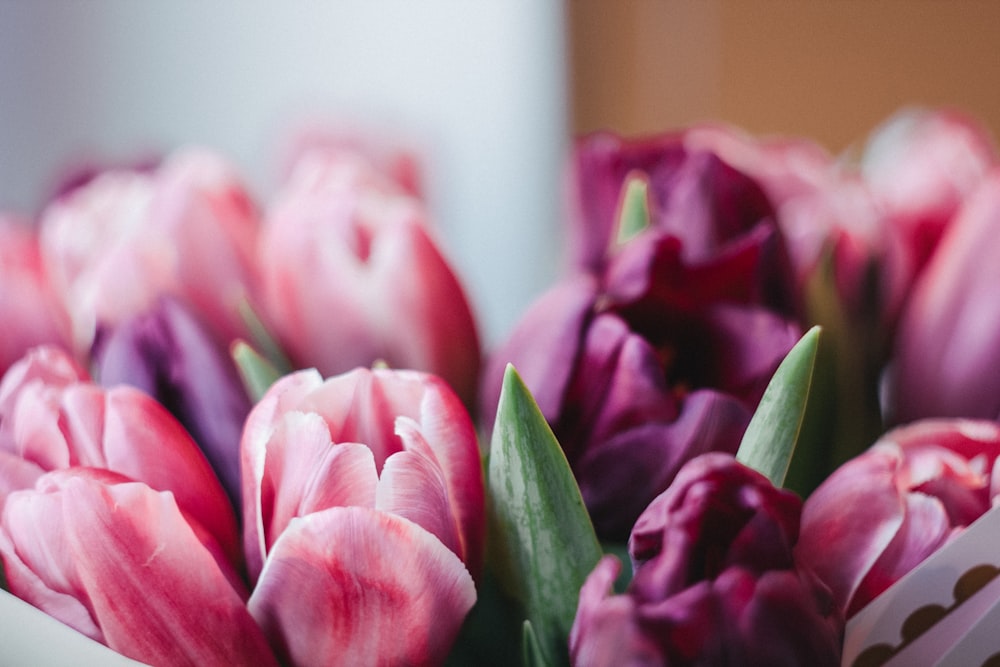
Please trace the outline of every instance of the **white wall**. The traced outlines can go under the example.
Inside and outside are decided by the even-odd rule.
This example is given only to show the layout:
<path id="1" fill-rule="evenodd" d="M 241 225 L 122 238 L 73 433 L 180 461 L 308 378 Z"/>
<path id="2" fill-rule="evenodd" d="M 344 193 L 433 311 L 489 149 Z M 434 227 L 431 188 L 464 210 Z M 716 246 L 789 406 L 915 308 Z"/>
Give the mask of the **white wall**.
<path id="1" fill-rule="evenodd" d="M 95 2 L 49 1 L 37 3 L 0 0 L 0 208 L 31 214 L 51 187 L 58 169 L 78 158 L 125 159 L 146 150 L 165 150 L 183 143 L 204 143 L 234 159 L 257 192 L 264 196 L 273 186 L 277 168 L 275 151 L 284 131 L 306 118 L 340 119 L 390 130 L 427 147 L 426 188 L 447 252 L 469 288 L 487 341 L 495 342 L 506 333 L 524 307 L 554 276 L 561 172 L 567 140 L 566 80 L 563 4 L 557 0 L 340 0 L 320 3 L 208 2 L 139 3 L 129 0 Z"/>

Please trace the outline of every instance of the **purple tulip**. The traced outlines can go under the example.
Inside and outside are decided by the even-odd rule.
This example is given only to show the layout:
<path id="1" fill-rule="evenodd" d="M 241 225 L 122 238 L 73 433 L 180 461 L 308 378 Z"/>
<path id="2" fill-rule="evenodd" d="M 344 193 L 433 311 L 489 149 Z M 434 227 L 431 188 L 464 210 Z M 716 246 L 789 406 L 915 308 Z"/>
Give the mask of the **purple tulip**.
<path id="1" fill-rule="evenodd" d="M 810 573 L 798 567 L 792 553 L 798 536 L 801 501 L 793 493 L 777 489 L 763 476 L 718 452 L 693 459 L 679 472 L 671 487 L 652 502 L 636 523 L 628 545 L 635 575 L 624 595 L 609 594 L 619 566 L 615 557 L 604 557 L 581 588 L 578 611 L 569 639 L 572 663 L 578 667 L 613 665 L 838 665 L 844 620 L 824 585 Z"/>
<path id="2" fill-rule="evenodd" d="M 128 384 L 150 394 L 171 411 L 192 435 L 215 470 L 235 507 L 240 507 L 239 445 L 244 421 L 250 409 L 250 403 L 228 354 L 219 347 L 208 331 L 182 303 L 173 298 L 161 297 L 150 311 L 134 316 L 118 325 L 99 334 L 93 353 L 97 375 L 102 385 Z"/>
<path id="3" fill-rule="evenodd" d="M 829 586 L 838 606 L 848 618 L 989 509 L 1000 484 L 996 462 L 1000 452 L 1000 427 L 991 422 L 960 420 L 926 420 L 888 432 L 872 448 L 838 468 L 807 499 L 803 508 L 801 536 L 795 555 Z"/>
<path id="4" fill-rule="evenodd" d="M 698 263 L 684 263 L 679 239 L 650 230 L 627 243 L 611 260 L 602 278 L 585 274 L 568 278 L 540 298 L 526 314 L 506 344 L 494 354 L 482 390 L 482 412 L 489 417 L 495 409 L 503 365 L 510 361 L 517 367 L 566 452 L 599 535 L 609 539 L 624 539 L 642 509 L 669 485 L 681 464 L 708 450 L 735 453 L 750 416 L 774 370 L 799 337 L 799 326 L 754 301 L 753 269 L 762 258 L 756 238 L 733 246 L 720 256 Z"/>
<path id="5" fill-rule="evenodd" d="M 774 194 L 787 195 L 776 183 L 783 179 L 770 168 L 783 162 L 784 149 L 768 148 L 730 129 L 719 127 L 695 128 L 682 132 L 638 140 L 627 140 L 608 133 L 591 135 L 578 144 L 575 156 L 573 204 L 576 210 L 570 233 L 573 267 L 599 272 L 606 266 L 616 230 L 623 187 L 629 178 L 638 177 L 647 182 L 651 226 L 656 230 L 681 239 L 684 262 L 699 262 L 750 244 L 763 254 L 751 285 L 762 292 L 764 302 L 790 309 L 794 292 L 785 248 L 763 229 L 775 230 L 777 223 Z"/>

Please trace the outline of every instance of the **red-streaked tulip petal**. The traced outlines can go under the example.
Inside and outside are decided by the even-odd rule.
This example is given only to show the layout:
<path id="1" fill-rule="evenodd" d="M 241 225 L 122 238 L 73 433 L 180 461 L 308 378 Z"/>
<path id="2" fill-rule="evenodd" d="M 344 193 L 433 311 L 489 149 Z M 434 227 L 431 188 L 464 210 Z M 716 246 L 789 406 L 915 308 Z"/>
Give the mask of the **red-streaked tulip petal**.
<path id="1" fill-rule="evenodd" d="M 378 483 L 376 509 L 398 515 L 412 521 L 434 535 L 459 557 L 465 560 L 464 544 L 456 522 L 456 518 L 441 467 L 419 430 L 419 426 L 411 419 L 400 417 L 397 421 L 396 430 L 404 443 L 405 450 L 394 454 L 387 459 Z"/>
<path id="2" fill-rule="evenodd" d="M 474 402 L 480 362 L 480 348 L 475 322 L 462 286 L 429 235 L 424 225 L 417 220 L 399 226 L 395 233 L 385 234 L 376 239 L 371 259 L 376 293 L 384 296 L 372 306 L 377 306 L 377 324 L 385 341 L 387 363 L 392 367 L 417 369 L 433 373 L 447 380 L 458 395 L 470 405 Z M 409 322 L 406 335 L 398 335 L 398 322 Z"/>
<path id="3" fill-rule="evenodd" d="M 797 560 L 809 566 L 830 589 L 838 608 L 845 610 L 858 589 L 864 576 L 875 564 L 901 528 L 905 520 L 906 504 L 897 491 L 895 477 L 903 460 L 897 447 L 875 447 L 865 455 L 851 460 L 839 468 L 809 496 L 803 507 L 800 538 L 795 551 Z M 850 508 L 863 508 L 865 519 L 861 522 L 849 512 L 845 513 L 845 499 L 850 499 Z"/>
<path id="4" fill-rule="evenodd" d="M 328 428 L 322 417 L 314 413 L 289 412 L 278 422 L 268 443 L 262 478 L 258 487 L 260 495 L 255 506 L 259 511 L 245 517 L 244 541 L 251 580 L 257 577 L 270 549 L 293 518 L 332 507 L 357 505 L 375 507 L 378 477 L 371 451 L 364 445 L 349 443 L 335 445 L 331 442 Z"/>
<path id="5" fill-rule="evenodd" d="M 334 508 L 294 520 L 274 546 L 249 603 L 250 611 L 269 637 L 278 654 L 292 665 L 327 663 L 351 665 L 439 664 L 444 660 L 461 625 L 476 598 L 473 580 L 459 559 L 434 536 L 403 518 L 366 508 Z"/>
<path id="6" fill-rule="evenodd" d="M 239 547 L 240 543 L 234 513 L 225 492 L 206 459 L 190 436 L 166 409 L 149 396 L 131 387 L 119 386 L 106 392 L 106 404 L 103 435 L 105 467 L 147 484 L 157 490 L 172 491 L 180 508 L 214 534 L 234 563 L 240 562 Z"/>
<path id="7" fill-rule="evenodd" d="M 92 477 L 88 474 L 54 473 L 48 488 L 19 492 L 10 498 L 4 514 L 4 530 L 19 559 L 52 591 L 73 595 L 88 610 L 103 641 L 116 651 L 151 664 L 275 664 L 263 636 L 249 615 L 238 592 L 183 517 L 170 493 L 158 493 L 141 483 L 106 484 L 99 473 Z M 11 578 L 11 590 L 24 598 L 19 581 Z"/>
<path id="8" fill-rule="evenodd" d="M 456 517 L 462 542 L 462 558 L 473 575 L 478 576 L 483 560 L 483 548 L 485 532 L 485 495 L 480 452 L 474 424 L 458 397 L 441 379 L 431 376 L 424 376 L 425 392 L 420 406 L 419 423 L 420 432 L 443 472 L 452 516 Z"/>

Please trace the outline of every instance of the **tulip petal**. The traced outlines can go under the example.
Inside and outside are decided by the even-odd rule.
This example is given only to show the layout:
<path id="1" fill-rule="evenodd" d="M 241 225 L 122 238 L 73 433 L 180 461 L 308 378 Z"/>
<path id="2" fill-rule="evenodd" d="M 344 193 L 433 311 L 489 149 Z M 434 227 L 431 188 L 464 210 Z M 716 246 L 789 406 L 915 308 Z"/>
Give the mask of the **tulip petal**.
<path id="1" fill-rule="evenodd" d="M 404 441 L 406 449 L 389 457 L 384 465 L 377 489 L 376 509 L 394 514 L 410 520 L 436 536 L 448 548 L 465 561 L 465 552 L 443 472 L 436 458 L 413 420 L 401 416 L 397 421 L 396 431 Z"/>
<path id="2" fill-rule="evenodd" d="M 551 423 L 557 419 L 582 340 L 585 325 L 597 295 L 597 283 L 591 276 L 579 276 L 564 281 L 547 291 L 527 311 L 503 347 L 492 355 L 481 388 L 480 412 L 484 423 L 492 423 L 495 417 L 504 370 L 509 362 L 519 370 L 547 421 Z"/>
<path id="3" fill-rule="evenodd" d="M 245 517 L 244 543 L 251 579 L 256 577 L 274 543 L 295 517 L 336 506 L 360 505 L 374 508 L 376 500 L 377 473 L 371 451 L 364 445 L 349 443 L 335 445 L 331 441 L 328 427 L 322 417 L 314 413 L 288 412 L 278 422 L 268 443 L 262 476 L 259 482 L 259 511 Z"/>
<path id="4" fill-rule="evenodd" d="M 673 422 L 641 424 L 593 447 L 578 461 L 574 469 L 597 532 L 611 539 L 625 540 L 635 521 L 651 501 L 668 487 L 682 466 L 691 459 L 707 452 L 735 453 L 751 415 L 739 401 L 713 390 L 699 390 L 687 396 L 677 419 Z"/>
<path id="5" fill-rule="evenodd" d="M 580 589 L 578 610 L 569 637 L 571 663 L 576 667 L 604 667 L 617 664 L 633 667 L 655 667 L 663 664 L 664 657 L 658 647 L 640 631 L 635 599 L 626 595 L 611 595 L 613 583 L 620 569 L 620 563 L 613 556 L 604 556 Z"/>
<path id="6" fill-rule="evenodd" d="M 476 596 L 472 578 L 457 557 L 428 532 L 402 518 L 367 508 L 333 508 L 294 520 L 275 544 L 249 602 L 250 611 L 269 637 L 278 654 L 290 665 L 325 664 L 361 665 L 366 664 L 438 664 L 444 660 L 459 629 Z"/>
<path id="7" fill-rule="evenodd" d="M 911 493 L 904 497 L 904 518 L 898 530 L 856 589 L 845 612 L 848 617 L 858 612 L 867 604 L 947 542 L 954 533 L 942 503 L 936 498 L 918 493 Z"/>
<path id="8" fill-rule="evenodd" d="M 4 531 L 20 558 L 52 590 L 72 595 L 88 609 L 103 641 L 116 651 L 151 664 L 273 664 L 269 649 L 228 577 L 184 520 L 170 493 L 157 493 L 139 482 L 109 485 L 88 476 L 56 473 L 55 485 L 46 492 L 23 491 L 11 496 L 4 514 Z M 24 597 L 19 580 L 11 578 L 11 590 Z"/>
<path id="9" fill-rule="evenodd" d="M 840 467 L 810 495 L 803 507 L 800 538 L 795 550 L 796 559 L 809 566 L 831 590 L 836 605 L 845 612 L 868 571 L 872 568 L 903 525 L 907 507 L 897 491 L 895 476 L 903 460 L 897 448 L 877 447 L 864 456 L 853 459 Z M 844 499 L 850 499 L 850 507 L 864 508 L 865 518 L 862 522 L 844 510 Z"/>

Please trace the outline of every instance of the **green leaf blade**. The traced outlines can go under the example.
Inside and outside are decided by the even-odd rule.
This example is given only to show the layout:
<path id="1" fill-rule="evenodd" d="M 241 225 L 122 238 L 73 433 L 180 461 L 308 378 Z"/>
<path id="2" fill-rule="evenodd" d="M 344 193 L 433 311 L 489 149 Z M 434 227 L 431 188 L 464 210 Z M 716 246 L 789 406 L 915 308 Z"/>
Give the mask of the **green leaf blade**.
<path id="1" fill-rule="evenodd" d="M 575 616 L 580 587 L 599 559 L 602 553 L 574 477 L 562 450 L 528 390 L 512 366 L 507 366 L 490 449 L 487 478 L 490 501 L 491 550 L 497 575 L 507 592 L 520 603 L 530 624 L 534 643 L 547 665 L 568 664 L 567 637 Z"/>
<path id="2" fill-rule="evenodd" d="M 794 454 L 799 444 L 805 421 L 815 371 L 821 331 L 820 327 L 813 327 L 793 347 L 779 366 L 767 387 L 758 407 L 745 432 L 736 456 L 738 461 L 762 473 L 776 486 L 783 486 Z"/>

